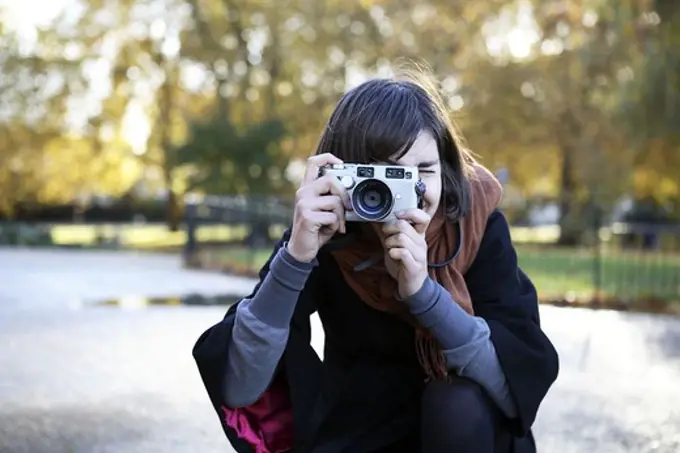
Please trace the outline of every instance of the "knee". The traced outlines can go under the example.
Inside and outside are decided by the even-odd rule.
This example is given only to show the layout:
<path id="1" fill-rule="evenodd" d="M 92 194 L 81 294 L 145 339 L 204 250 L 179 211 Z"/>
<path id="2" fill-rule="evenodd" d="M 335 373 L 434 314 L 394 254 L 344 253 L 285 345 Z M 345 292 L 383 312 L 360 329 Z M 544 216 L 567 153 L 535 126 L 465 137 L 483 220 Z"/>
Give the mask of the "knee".
<path id="1" fill-rule="evenodd" d="M 442 381 L 433 381 L 427 384 L 423 394 L 421 408 L 421 430 L 424 443 L 428 437 L 430 442 L 439 445 L 431 450 L 448 449 L 458 451 L 468 451 L 475 446 L 479 447 L 493 443 L 495 418 L 493 408 L 483 389 L 477 384 L 469 380 L 461 378 L 454 378 L 450 382 Z"/>

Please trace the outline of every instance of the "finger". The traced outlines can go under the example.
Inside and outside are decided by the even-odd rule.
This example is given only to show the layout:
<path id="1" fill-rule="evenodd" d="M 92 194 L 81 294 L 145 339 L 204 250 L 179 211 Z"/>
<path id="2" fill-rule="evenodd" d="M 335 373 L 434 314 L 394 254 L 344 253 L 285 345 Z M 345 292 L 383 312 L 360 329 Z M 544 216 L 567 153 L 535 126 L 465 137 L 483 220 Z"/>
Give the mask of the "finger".
<path id="1" fill-rule="evenodd" d="M 342 198 L 337 195 L 321 195 L 323 196 L 312 197 L 305 199 L 301 200 L 301 204 L 303 208 L 315 211 L 334 211 L 338 207 L 342 209 L 343 205 Z"/>
<path id="2" fill-rule="evenodd" d="M 382 233 L 386 236 L 392 235 L 401 232 L 401 228 L 398 225 L 399 220 L 396 220 L 392 221 L 386 222 L 382 224 L 381 229 Z"/>
<path id="3" fill-rule="evenodd" d="M 329 175 L 318 179 L 308 185 L 304 186 L 299 189 L 297 194 L 298 202 L 303 208 L 309 208 L 315 210 L 329 210 L 333 211 L 339 220 L 338 231 L 344 234 L 346 233 L 345 212 L 350 207 L 349 197 L 345 189 L 335 177 Z M 314 200 L 324 200 L 322 201 L 312 201 Z M 335 203 L 330 201 L 335 199 Z"/>
<path id="4" fill-rule="evenodd" d="M 393 260 L 398 261 L 404 266 L 409 273 L 416 271 L 418 267 L 418 263 L 407 249 L 400 248 L 389 249 L 388 254 Z"/>
<path id="5" fill-rule="evenodd" d="M 390 236 L 386 236 L 383 242 L 384 247 L 388 249 L 395 248 L 409 248 L 412 243 L 413 243 L 412 239 L 408 237 L 405 233 L 399 232 Z"/>
<path id="6" fill-rule="evenodd" d="M 424 211 L 420 209 L 413 209 L 396 213 L 397 219 L 405 220 L 411 223 L 416 231 L 420 234 L 424 234 L 431 220 L 431 216 Z"/>
<path id="7" fill-rule="evenodd" d="M 305 175 L 303 179 L 302 185 L 308 184 L 318 178 L 318 172 L 320 167 L 331 164 L 341 164 L 344 162 L 342 160 L 332 154 L 328 153 L 324 153 L 322 154 L 314 155 L 309 157 L 307 161 Z"/>
<path id="8" fill-rule="evenodd" d="M 386 236 L 395 235 L 393 234 L 403 233 L 414 240 L 414 242 L 418 243 L 422 242 L 422 236 L 408 220 L 401 219 L 394 222 L 392 222 L 383 226 L 383 232 Z"/>
<path id="9" fill-rule="evenodd" d="M 332 212 L 337 216 L 339 224 L 339 230 L 342 234 L 346 233 L 345 218 L 345 211 L 341 197 L 337 195 L 327 195 L 323 196 L 306 199 L 301 202 L 302 208 L 311 211 L 328 211 Z"/>
<path id="10" fill-rule="evenodd" d="M 307 214 L 306 219 L 311 222 L 314 226 L 319 227 L 332 227 L 334 231 L 339 229 L 340 225 L 339 219 L 335 212 L 319 211 L 312 211 Z"/>
<path id="11" fill-rule="evenodd" d="M 351 203 L 346 189 L 335 176 L 328 175 L 314 181 L 309 187 L 315 195 L 324 195 L 329 193 L 341 197 L 343 206 L 347 209 L 350 209 Z"/>
<path id="12" fill-rule="evenodd" d="M 343 205 L 348 209 L 350 205 L 349 200 L 349 196 L 345 188 L 338 179 L 330 175 L 327 175 L 299 188 L 296 193 L 296 198 L 298 202 L 303 199 L 316 198 L 320 196 L 324 196 L 329 194 L 339 196 L 342 200 Z"/>
<path id="13" fill-rule="evenodd" d="M 411 255 L 416 262 L 421 262 L 425 263 L 427 260 L 427 248 L 421 244 L 420 241 L 415 241 L 407 235 L 403 233 L 398 233 L 385 239 L 385 248 L 389 250 L 394 249 L 404 249 L 410 252 Z"/>

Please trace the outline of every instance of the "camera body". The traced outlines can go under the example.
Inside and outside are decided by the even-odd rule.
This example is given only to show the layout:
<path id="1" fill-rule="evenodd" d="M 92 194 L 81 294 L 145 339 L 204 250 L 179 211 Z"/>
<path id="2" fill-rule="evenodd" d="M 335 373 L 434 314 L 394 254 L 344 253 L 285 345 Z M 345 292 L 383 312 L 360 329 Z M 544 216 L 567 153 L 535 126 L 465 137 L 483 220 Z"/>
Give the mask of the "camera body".
<path id="1" fill-rule="evenodd" d="M 381 164 L 366 165 L 362 164 L 345 163 L 329 165 L 319 168 L 319 176 L 330 175 L 337 177 L 348 193 L 352 208 L 346 212 L 346 221 L 353 222 L 388 222 L 396 219 L 395 212 L 422 207 L 422 197 L 425 192 L 425 184 L 419 179 L 418 167 Z"/>

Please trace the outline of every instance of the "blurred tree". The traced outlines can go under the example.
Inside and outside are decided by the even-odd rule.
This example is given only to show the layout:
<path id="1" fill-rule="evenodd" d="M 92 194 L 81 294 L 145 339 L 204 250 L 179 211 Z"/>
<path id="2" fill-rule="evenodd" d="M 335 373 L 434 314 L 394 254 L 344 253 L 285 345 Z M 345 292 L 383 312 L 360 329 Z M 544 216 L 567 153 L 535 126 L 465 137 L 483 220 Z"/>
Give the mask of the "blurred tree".
<path id="1" fill-rule="evenodd" d="M 284 176 L 289 160 L 310 155 L 332 107 L 343 92 L 368 76 L 389 74 L 400 59 L 417 58 L 432 67 L 472 149 L 492 168 L 508 168 L 511 186 L 526 197 L 552 198 L 561 205 L 562 244 L 581 241 L 593 205 L 612 205 L 620 195 L 652 196 L 668 201 L 680 198 L 676 175 L 680 167 L 678 123 L 680 71 L 678 3 L 670 0 L 487 0 L 478 2 L 354 0 L 255 2 L 236 0 L 91 0 L 55 19 L 51 25 L 38 31 L 32 44 L 18 39 L 0 18 L 0 73 L 0 185 L 0 205 L 7 210 L 15 200 L 67 200 L 98 193 L 120 194 L 164 191 L 167 200 L 166 219 L 171 228 L 179 227 L 182 195 L 189 189 L 215 193 L 285 193 L 293 190 Z"/>
<path id="2" fill-rule="evenodd" d="M 0 60 L 0 160 L 0 210 L 11 216 L 17 201 L 37 202 L 41 201 L 56 202 L 75 197 L 78 192 L 78 184 L 84 184 L 86 180 L 82 167 L 74 167 L 73 155 L 53 152 L 57 147 L 68 148 L 73 138 L 68 133 L 70 118 L 70 94 L 80 95 L 87 90 L 87 84 L 80 74 L 78 63 L 78 53 L 68 42 L 51 31 L 42 31 L 32 46 L 23 41 L 0 20 L 0 45 L 3 49 Z M 86 152 L 86 158 L 84 162 L 92 162 L 92 154 Z M 51 182 L 50 177 L 57 173 L 59 178 Z"/>
<path id="3" fill-rule="evenodd" d="M 619 196 L 633 188 L 632 173 L 635 163 L 633 150 L 615 119 L 614 113 L 621 98 L 621 82 L 630 69 L 633 45 L 628 32 L 640 17 L 636 2 L 619 2 L 615 8 L 610 2 L 554 1 L 534 2 L 532 13 L 536 28 L 536 38 L 532 50 L 521 56 L 513 55 L 509 50 L 492 52 L 474 62 L 469 71 L 463 73 L 463 94 L 465 106 L 462 111 L 464 128 L 474 148 L 490 158 L 492 162 L 507 167 L 517 182 L 536 195 L 551 195 L 559 201 L 560 210 L 561 244 L 574 244 L 581 241 L 584 232 L 592 229 L 591 207 L 597 205 L 611 206 Z M 534 193 L 537 188 L 543 191 L 549 186 L 549 193 Z M 547 179 L 552 182 L 547 186 L 539 182 Z"/>
<path id="4" fill-rule="evenodd" d="M 177 150 L 177 164 L 191 164 L 197 171 L 190 177 L 189 190 L 199 189 L 210 194 L 267 195 L 286 193 L 291 189 L 283 177 L 286 160 L 279 151 L 278 146 L 285 133 L 283 123 L 277 119 L 255 123 L 239 128 L 229 121 L 217 116 L 209 122 L 193 124 L 191 130 L 191 140 Z"/>
<path id="5" fill-rule="evenodd" d="M 640 200 L 650 196 L 663 203 L 672 201 L 679 207 L 680 189 L 677 176 L 680 166 L 680 5 L 677 1 L 656 0 L 640 3 L 637 19 L 630 28 L 630 64 L 621 75 L 621 101 L 618 105 L 617 118 L 623 126 L 622 131 L 635 149 L 635 194 Z"/>

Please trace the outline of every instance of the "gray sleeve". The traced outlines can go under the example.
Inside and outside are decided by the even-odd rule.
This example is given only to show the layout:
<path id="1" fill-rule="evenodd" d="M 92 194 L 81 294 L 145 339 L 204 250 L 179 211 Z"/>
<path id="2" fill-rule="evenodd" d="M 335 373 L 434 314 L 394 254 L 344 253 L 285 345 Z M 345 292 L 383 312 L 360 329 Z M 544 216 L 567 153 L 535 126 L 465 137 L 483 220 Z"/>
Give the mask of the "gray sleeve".
<path id="1" fill-rule="evenodd" d="M 243 407 L 255 403 L 270 384 L 286 345 L 289 333 L 289 325 L 299 296 L 311 272 L 318 262 L 300 263 L 290 256 L 284 245 L 271 262 L 270 269 L 253 298 L 242 300 L 236 311 L 228 357 L 225 381 L 225 403 L 231 407 Z"/>
<path id="2" fill-rule="evenodd" d="M 508 384 L 491 339 L 488 325 L 484 319 L 470 315 L 454 302 L 450 293 L 434 280 L 428 278 L 418 292 L 405 300 L 411 312 L 425 328 L 429 330 L 441 344 L 448 367 L 461 376 L 471 379 L 486 389 L 489 395 L 508 418 L 517 417 L 517 407 L 509 391 Z"/>

